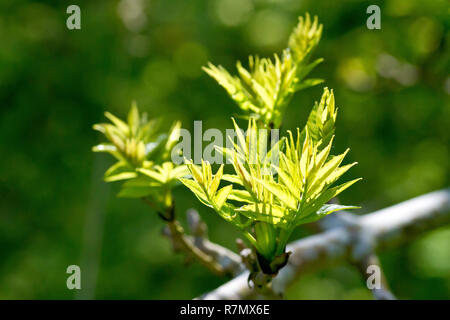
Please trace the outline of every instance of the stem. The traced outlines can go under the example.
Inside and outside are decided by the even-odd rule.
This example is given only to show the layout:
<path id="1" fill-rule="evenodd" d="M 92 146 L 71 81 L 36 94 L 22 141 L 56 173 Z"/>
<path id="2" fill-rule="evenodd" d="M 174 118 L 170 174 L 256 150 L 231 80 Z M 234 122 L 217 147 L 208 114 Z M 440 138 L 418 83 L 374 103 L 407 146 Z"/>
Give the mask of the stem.
<path id="1" fill-rule="evenodd" d="M 190 253 L 198 259 L 202 265 L 203 265 L 213 272 L 219 275 L 223 275 L 225 272 L 221 265 L 216 262 L 211 256 L 206 254 L 193 244 L 190 240 L 185 237 L 183 228 L 178 221 L 174 220 L 172 221 L 168 221 L 167 224 L 171 233 L 173 240 L 180 244 L 184 250 Z"/>
<path id="2" fill-rule="evenodd" d="M 223 275 L 228 272 L 210 255 L 201 250 L 194 244 L 192 240 L 185 236 L 184 231 L 182 227 L 175 217 L 174 203 L 166 207 L 165 212 L 161 212 L 161 211 L 150 199 L 146 198 L 142 198 L 143 201 L 156 211 L 162 220 L 165 221 L 169 229 L 172 240 L 174 244 L 178 244 L 182 249 L 196 258 L 199 262 L 210 270 L 214 273 L 218 275 Z M 165 200 L 172 198 L 166 194 Z"/>
<path id="3" fill-rule="evenodd" d="M 284 253 L 286 246 L 293 229 L 292 227 L 291 227 L 286 230 L 285 229 L 281 229 L 279 237 L 279 242 L 277 246 L 276 255 L 277 256 L 283 253 Z"/>

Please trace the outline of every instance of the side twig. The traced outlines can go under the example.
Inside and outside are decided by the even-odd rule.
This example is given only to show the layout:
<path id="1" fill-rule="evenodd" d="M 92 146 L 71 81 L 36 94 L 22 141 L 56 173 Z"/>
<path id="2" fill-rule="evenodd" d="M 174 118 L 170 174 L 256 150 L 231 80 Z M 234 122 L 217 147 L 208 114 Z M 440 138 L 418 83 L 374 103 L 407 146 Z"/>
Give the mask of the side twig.
<path id="1" fill-rule="evenodd" d="M 190 209 L 187 214 L 188 225 L 192 235 L 186 235 L 178 221 L 169 221 L 164 231 L 164 235 L 171 239 L 175 251 L 183 251 L 192 256 L 211 271 L 218 275 L 227 275 L 236 276 L 244 271 L 244 266 L 241 262 L 239 255 L 224 247 L 210 241 L 207 237 L 207 230 L 206 226 L 201 220 L 196 210 Z"/>
<path id="2" fill-rule="evenodd" d="M 339 214 L 329 216 L 319 221 L 319 228 L 322 230 L 328 230 L 335 227 L 346 227 L 352 229 L 354 239 L 350 258 L 350 262 L 357 268 L 368 287 L 372 292 L 375 300 L 392 300 L 396 299 L 392 292 L 390 290 L 378 257 L 375 253 L 373 248 L 374 242 L 372 234 L 370 233 L 360 232 L 362 231 L 358 224 L 358 217 L 351 213 L 344 211 Z M 378 272 L 380 279 L 379 283 L 367 283 L 371 280 L 369 272 Z"/>

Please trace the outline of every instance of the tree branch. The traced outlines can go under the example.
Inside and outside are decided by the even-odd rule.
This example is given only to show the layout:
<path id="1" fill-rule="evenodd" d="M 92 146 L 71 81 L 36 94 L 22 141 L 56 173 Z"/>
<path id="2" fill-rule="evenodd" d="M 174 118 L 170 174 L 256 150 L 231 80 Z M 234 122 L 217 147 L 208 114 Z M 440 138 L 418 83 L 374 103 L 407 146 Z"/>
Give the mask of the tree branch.
<path id="1" fill-rule="evenodd" d="M 323 219 L 318 222 L 320 230 L 328 230 L 335 227 L 343 227 L 354 228 L 355 231 L 352 249 L 352 254 L 350 260 L 360 273 L 366 284 L 369 279 L 368 274 L 370 266 L 377 266 L 378 268 L 380 278 L 379 289 L 376 285 L 372 288 L 367 285 L 376 300 L 392 300 L 396 299 L 390 290 L 379 260 L 378 256 L 375 254 L 373 246 L 373 237 L 369 234 L 362 232 L 361 228 L 358 228 L 358 216 L 343 210 L 340 214 L 330 215 L 324 219 Z"/>
<path id="2" fill-rule="evenodd" d="M 362 257 L 367 256 L 367 252 L 372 252 L 399 245 L 403 242 L 411 240 L 422 233 L 443 225 L 450 223 L 450 188 L 426 194 L 387 208 L 354 219 L 351 223 L 339 225 L 321 233 L 298 240 L 290 244 L 286 250 L 293 252 L 287 265 L 282 269 L 273 281 L 272 286 L 275 292 L 282 294 L 287 286 L 305 272 L 316 270 L 325 266 L 345 260 L 356 261 Z M 245 272 L 216 289 L 203 295 L 198 299 L 247 299 L 255 296 L 255 292 L 249 288 L 247 281 L 249 273 Z"/>
<path id="3" fill-rule="evenodd" d="M 169 235 L 173 242 L 175 248 L 179 248 L 194 256 L 200 263 L 209 269 L 214 273 L 218 275 L 222 275 L 225 274 L 225 270 L 222 267 L 214 258 L 198 248 L 191 239 L 188 238 L 184 233 L 184 231 L 180 224 L 175 220 L 167 222 L 167 226 L 169 230 Z"/>

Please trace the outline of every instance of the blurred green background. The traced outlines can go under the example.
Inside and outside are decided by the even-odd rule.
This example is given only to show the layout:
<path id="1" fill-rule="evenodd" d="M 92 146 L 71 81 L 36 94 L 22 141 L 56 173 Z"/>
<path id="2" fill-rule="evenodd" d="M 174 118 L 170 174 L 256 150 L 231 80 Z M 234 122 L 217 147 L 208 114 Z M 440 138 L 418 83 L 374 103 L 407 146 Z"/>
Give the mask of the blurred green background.
<path id="1" fill-rule="evenodd" d="M 230 128 L 230 117 L 239 110 L 219 86 L 199 69 L 209 61 L 234 70 L 234 60 L 246 61 L 248 54 L 268 55 L 282 50 L 298 16 L 308 12 L 319 17 L 324 26 L 323 37 L 315 55 L 326 59 L 311 75 L 326 80 L 325 85 L 334 89 L 339 110 L 335 151 L 352 148 L 347 161 L 358 161 L 359 165 L 347 174 L 347 178 L 365 177 L 363 181 L 341 194 L 341 202 L 363 206 L 357 213 L 366 213 L 449 185 L 450 87 L 450 31 L 449 4 L 447 0 L 337 1 L 299 0 L 139 0 L 53 1 L 1 0 L 0 5 L 0 196 L 0 299 L 7 299 L 110 299 L 190 299 L 227 281 L 211 275 L 197 264 L 186 266 L 182 255 L 174 255 L 167 240 L 160 236 L 162 225 L 156 214 L 139 201 L 115 198 L 119 186 L 104 183 L 101 176 L 113 159 L 103 154 L 93 154 L 90 148 L 101 140 L 91 125 L 102 120 L 106 109 L 124 118 L 133 98 L 141 109 L 170 121 L 180 118 L 184 127 L 192 129 L 194 120 L 203 120 L 203 128 Z M 394 294 L 403 299 L 450 299 L 450 227 L 443 227 L 409 244 L 381 253 L 381 260 Z M 289 289 L 287 299 L 366 299 L 371 297 L 359 275 L 351 266 L 340 265 L 305 276 Z M 187 189 L 181 187 L 176 190 L 178 216 L 182 219 L 187 208 L 197 208 L 210 227 L 210 238 L 233 249 L 237 231 L 199 203 Z M 318 86 L 296 94 L 284 119 L 284 130 L 302 126 L 314 101 L 319 99 L 323 86 Z M 72 264 L 81 265 L 82 290 L 76 292 L 66 289 L 66 267 Z M 81 6 L 82 29 L 71 31 L 66 28 L 66 8 L 70 3 Z M 382 30 L 368 30 L 366 9 L 371 3 L 381 6 Z M 304 236 L 308 232 L 300 230 L 296 236 Z"/>

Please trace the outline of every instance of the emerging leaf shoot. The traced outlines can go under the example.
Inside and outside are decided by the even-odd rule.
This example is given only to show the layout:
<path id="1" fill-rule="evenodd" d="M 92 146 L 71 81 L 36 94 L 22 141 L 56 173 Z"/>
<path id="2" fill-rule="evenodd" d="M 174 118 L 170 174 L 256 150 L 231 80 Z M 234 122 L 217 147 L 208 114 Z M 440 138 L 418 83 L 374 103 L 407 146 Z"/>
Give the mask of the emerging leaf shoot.
<path id="1" fill-rule="evenodd" d="M 313 222 L 335 211 L 356 208 L 352 206 L 327 204 L 331 199 L 355 183 L 358 179 L 335 185 L 336 181 L 356 163 L 340 166 L 348 150 L 338 155 L 331 155 L 336 112 L 333 92 L 325 88 L 320 103 L 316 103 L 303 130 L 297 129 L 297 133 L 288 132 L 288 136 L 283 138 L 265 154 L 260 151 L 268 146 L 267 134 L 260 130 L 254 117 L 249 119 L 246 137 L 234 122 L 238 141 L 232 149 L 219 149 L 231 160 L 235 174 L 223 174 L 223 166 L 213 175 L 210 163 L 202 162 L 202 166 L 187 163 L 193 179 L 180 179 L 197 197 L 202 203 L 212 208 L 223 218 L 241 229 L 258 254 L 261 267 L 267 274 L 276 273 L 287 261 L 285 250 L 287 242 L 294 228 L 302 224 Z M 222 181 L 226 182 L 223 187 L 219 187 Z"/>
<path id="2" fill-rule="evenodd" d="M 168 133 L 161 133 L 158 129 L 158 120 L 148 120 L 146 113 L 140 114 L 137 105 L 133 103 L 126 122 L 106 111 L 105 115 L 112 123 L 95 124 L 93 128 L 103 133 L 108 141 L 93 147 L 93 152 L 107 152 L 113 155 L 117 161 L 106 172 L 104 178 L 106 182 L 119 181 L 124 181 L 118 196 L 132 198 L 150 198 L 157 212 L 164 212 L 172 206 L 172 200 L 171 189 L 177 184 L 178 179 L 189 173 L 185 165 L 178 166 L 173 164 L 170 159 L 171 153 L 179 137 L 180 122 L 175 122 Z"/>
<path id="3" fill-rule="evenodd" d="M 322 32 L 322 26 L 318 22 L 317 16 L 312 21 L 307 13 L 305 18 L 300 17 L 298 25 L 294 29 L 289 38 L 288 47 L 284 49 L 282 55 L 274 54 L 274 59 L 249 56 L 248 70 L 238 61 L 236 65 L 239 76 L 232 76 L 226 69 L 219 65 L 217 67 L 210 63 L 203 69 L 220 84 L 243 111 L 247 117 L 252 116 L 259 122 L 270 128 L 280 128 L 285 108 L 295 92 L 322 83 L 321 79 L 305 79 L 311 70 L 323 60 L 317 59 L 310 63 L 311 54 L 319 42 Z"/>

